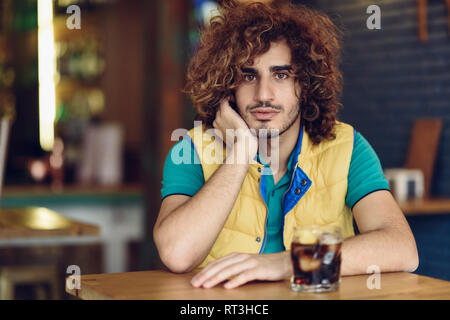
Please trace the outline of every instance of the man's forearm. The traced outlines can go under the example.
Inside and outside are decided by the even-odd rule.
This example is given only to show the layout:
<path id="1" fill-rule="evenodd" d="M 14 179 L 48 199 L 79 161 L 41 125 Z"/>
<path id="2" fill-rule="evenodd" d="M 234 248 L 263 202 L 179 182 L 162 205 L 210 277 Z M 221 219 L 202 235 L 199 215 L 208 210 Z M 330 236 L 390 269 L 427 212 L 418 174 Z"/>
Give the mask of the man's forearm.
<path id="1" fill-rule="evenodd" d="M 222 164 L 206 183 L 193 197 L 169 214 L 165 219 L 161 221 L 159 226 L 157 243 L 159 251 L 164 251 L 163 255 L 179 259 L 183 259 L 189 267 L 185 271 L 192 269 L 202 262 L 210 250 L 216 239 L 223 227 L 235 202 L 249 167 L 248 161 L 244 164 L 238 164 L 234 160 L 232 164 Z M 234 151 L 230 156 L 234 156 Z M 236 143 L 235 150 L 238 148 Z"/>
<path id="2" fill-rule="evenodd" d="M 414 239 L 411 240 L 409 234 L 403 234 L 393 229 L 388 229 L 376 230 L 357 235 L 344 241 L 342 247 L 342 258 L 341 275 L 345 275 L 366 274 L 369 266 L 374 265 L 380 268 L 380 272 L 403 271 L 414 271 L 417 267 L 417 251 Z"/>

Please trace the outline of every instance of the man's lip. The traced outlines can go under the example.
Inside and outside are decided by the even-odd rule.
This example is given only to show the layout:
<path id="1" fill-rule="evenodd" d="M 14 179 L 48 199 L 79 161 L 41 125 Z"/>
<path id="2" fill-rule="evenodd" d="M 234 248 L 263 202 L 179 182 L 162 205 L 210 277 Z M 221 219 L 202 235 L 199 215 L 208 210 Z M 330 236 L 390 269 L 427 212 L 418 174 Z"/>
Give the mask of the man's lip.
<path id="1" fill-rule="evenodd" d="M 272 118 L 278 114 L 280 112 L 273 109 L 263 108 L 258 108 L 251 111 L 252 115 L 258 120 L 268 120 Z"/>
<path id="2" fill-rule="evenodd" d="M 279 113 L 279 111 L 275 109 L 269 108 L 256 108 L 252 110 L 251 113 Z"/>

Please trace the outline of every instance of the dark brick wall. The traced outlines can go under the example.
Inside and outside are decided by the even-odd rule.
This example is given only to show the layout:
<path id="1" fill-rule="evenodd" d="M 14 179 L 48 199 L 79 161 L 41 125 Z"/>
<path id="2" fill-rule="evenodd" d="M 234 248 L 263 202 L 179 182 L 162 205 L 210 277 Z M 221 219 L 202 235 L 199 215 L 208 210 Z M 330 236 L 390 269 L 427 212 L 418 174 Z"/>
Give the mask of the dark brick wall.
<path id="1" fill-rule="evenodd" d="M 326 0 L 298 1 L 317 8 L 329 14 L 335 23 L 344 28 L 343 56 L 341 68 L 344 76 L 344 92 L 342 102 L 344 106 L 340 113 L 340 119 L 351 124 L 367 138 L 378 154 L 384 168 L 393 167 L 401 167 L 405 164 L 411 131 L 414 120 L 421 117 L 439 117 L 443 119 L 443 130 L 440 141 L 431 191 L 432 195 L 438 197 L 450 196 L 450 39 L 447 29 L 447 9 L 443 0 L 428 0 L 428 26 L 429 42 L 424 44 L 419 41 L 417 34 L 417 9 L 415 0 L 348 0 L 342 1 Z M 375 4 L 381 7 L 381 30 L 368 30 L 365 22 L 369 16 L 365 11 L 370 4 Z"/>
<path id="2" fill-rule="evenodd" d="M 422 117 L 439 117 L 443 119 L 443 130 L 440 141 L 431 191 L 433 197 L 450 197 L 450 39 L 447 29 L 447 9 L 443 0 L 428 0 L 428 43 L 421 43 L 418 38 L 417 6 L 415 0 L 347 0 L 343 1 L 329 0 L 316 1 L 297 1 L 321 10 L 329 14 L 334 22 L 344 30 L 342 69 L 344 77 L 344 92 L 342 100 L 344 107 L 340 113 L 340 119 L 351 124 L 367 138 L 377 153 L 384 168 L 404 166 L 414 119 Z M 417 273 L 450 280 L 450 214 L 442 215 L 407 217 L 415 236 L 419 251 L 420 265 Z M 381 30 L 368 30 L 365 22 L 369 16 L 366 12 L 367 7 L 373 3 L 381 7 Z"/>

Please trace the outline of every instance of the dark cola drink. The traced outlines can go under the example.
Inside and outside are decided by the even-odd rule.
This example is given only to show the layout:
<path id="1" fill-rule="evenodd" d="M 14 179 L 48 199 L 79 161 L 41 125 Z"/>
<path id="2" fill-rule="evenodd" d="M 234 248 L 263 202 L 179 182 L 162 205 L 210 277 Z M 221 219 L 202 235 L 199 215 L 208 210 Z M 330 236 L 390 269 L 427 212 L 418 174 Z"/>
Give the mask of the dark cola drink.
<path id="1" fill-rule="evenodd" d="M 340 279 L 341 253 L 342 240 L 330 234 L 324 234 L 317 237 L 317 240 L 313 243 L 304 244 L 294 239 L 291 245 L 291 256 L 293 264 L 293 275 L 291 281 L 291 288 L 296 291 L 318 292 L 338 290 Z"/>

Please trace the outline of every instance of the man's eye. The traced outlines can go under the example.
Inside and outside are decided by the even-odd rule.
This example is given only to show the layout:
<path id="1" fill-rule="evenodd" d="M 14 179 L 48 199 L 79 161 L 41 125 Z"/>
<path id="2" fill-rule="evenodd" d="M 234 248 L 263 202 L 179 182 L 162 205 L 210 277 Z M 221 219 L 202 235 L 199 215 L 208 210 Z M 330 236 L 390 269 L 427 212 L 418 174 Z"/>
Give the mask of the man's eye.
<path id="1" fill-rule="evenodd" d="M 248 75 L 244 75 L 245 82 L 246 81 L 253 81 L 255 78 L 255 76 L 250 74 L 246 74 Z"/>
<path id="2" fill-rule="evenodd" d="M 288 74 L 284 73 L 277 73 L 276 76 L 277 79 L 281 80 L 286 79 L 288 78 Z"/>

